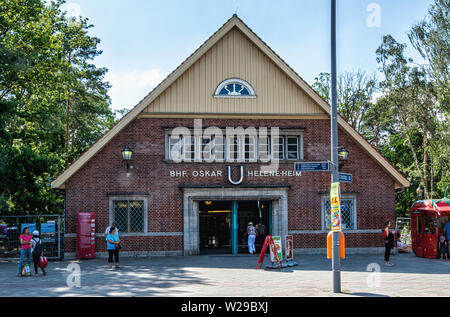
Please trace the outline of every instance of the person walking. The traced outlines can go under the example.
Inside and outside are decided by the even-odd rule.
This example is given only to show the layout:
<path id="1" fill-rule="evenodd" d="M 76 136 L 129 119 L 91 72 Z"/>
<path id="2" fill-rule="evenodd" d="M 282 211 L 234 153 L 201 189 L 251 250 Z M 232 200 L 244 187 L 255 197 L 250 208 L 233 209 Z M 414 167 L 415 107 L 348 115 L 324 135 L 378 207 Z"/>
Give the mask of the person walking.
<path id="1" fill-rule="evenodd" d="M 119 269 L 119 258 L 120 240 L 115 227 L 111 226 L 109 233 L 106 238 L 107 242 L 107 248 L 109 255 L 108 261 L 109 267 L 111 270 L 112 268 L 113 258 L 114 256 L 115 267 Z"/>
<path id="2" fill-rule="evenodd" d="M 31 240 L 33 244 L 32 247 L 31 252 L 33 260 L 34 268 L 35 272 L 35 276 L 38 276 L 38 267 L 41 268 L 42 272 L 45 277 L 46 273 L 46 272 L 44 268 L 40 266 L 39 261 L 40 263 L 40 258 L 43 254 L 42 242 L 40 238 L 39 237 L 39 231 L 35 230 L 34 232 L 33 230 L 33 237 Z"/>
<path id="3" fill-rule="evenodd" d="M 439 259 L 444 259 L 448 260 L 449 258 L 448 247 L 448 243 L 446 238 L 443 233 L 439 238 L 438 245 L 438 255 Z"/>
<path id="4" fill-rule="evenodd" d="M 19 263 L 17 269 L 17 276 L 20 277 L 22 276 L 21 269 L 22 271 L 22 267 L 25 257 L 27 260 L 28 266 L 31 266 L 31 249 L 33 244 L 31 241 L 32 237 L 29 232 L 29 228 L 25 227 L 22 232 L 22 233 L 19 238 L 20 239 L 21 249 L 20 258 Z"/>
<path id="5" fill-rule="evenodd" d="M 248 243 L 249 253 L 252 254 L 256 251 L 255 248 L 256 230 L 256 229 L 251 221 L 248 225 L 247 228 L 246 235 L 248 235 Z"/>
<path id="6" fill-rule="evenodd" d="M 393 266 L 394 264 L 390 262 L 390 258 L 391 250 L 394 246 L 394 237 L 393 233 L 389 230 L 391 226 L 391 222 L 387 220 L 384 224 L 383 235 L 384 235 L 385 251 L 385 266 Z"/>
<path id="7" fill-rule="evenodd" d="M 261 222 L 259 222 L 256 227 L 257 235 L 257 240 L 259 247 L 259 252 L 261 252 L 266 236 L 266 230 L 265 225 Z"/>
<path id="8" fill-rule="evenodd" d="M 450 218 L 445 225 L 443 229 L 443 234 L 444 232 L 445 237 L 447 240 L 447 254 L 450 254 Z"/>

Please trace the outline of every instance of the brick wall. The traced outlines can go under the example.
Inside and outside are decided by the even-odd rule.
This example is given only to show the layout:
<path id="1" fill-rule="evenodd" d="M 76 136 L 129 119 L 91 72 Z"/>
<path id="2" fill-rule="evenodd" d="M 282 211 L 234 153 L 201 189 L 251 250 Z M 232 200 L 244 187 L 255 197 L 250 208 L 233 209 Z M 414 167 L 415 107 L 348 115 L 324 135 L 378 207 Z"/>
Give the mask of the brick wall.
<path id="1" fill-rule="evenodd" d="M 173 163 L 165 161 L 165 147 L 164 128 L 181 126 L 194 127 L 193 119 L 158 119 L 142 118 L 135 120 L 98 153 L 66 183 L 66 233 L 76 233 L 76 212 L 95 212 L 97 221 L 97 233 L 102 233 L 109 224 L 109 198 L 107 193 L 115 193 L 146 192 L 148 201 L 148 233 L 183 233 L 183 194 L 179 187 L 183 185 L 230 185 L 227 179 L 226 164 L 214 163 Z M 343 194 L 349 192 L 357 197 L 357 226 L 358 230 L 371 229 L 381 229 L 385 220 L 394 221 L 394 183 L 391 177 L 356 144 L 341 128 L 339 134 L 339 145 L 345 145 L 350 154 L 341 172 L 353 174 L 353 184 L 342 184 L 341 190 Z M 242 185 L 286 184 L 290 185 L 288 206 L 289 212 L 289 230 L 321 230 L 321 196 L 329 192 L 331 176 L 329 172 L 304 172 L 301 177 L 245 177 Z M 245 120 L 203 119 L 203 127 L 217 126 L 222 128 L 228 126 L 298 128 L 304 129 L 304 161 L 327 161 L 330 156 L 330 124 L 328 120 Z M 125 237 L 127 249 L 164 251 L 168 250 L 172 251 L 183 250 L 183 236 L 151 237 Z M 348 247 L 383 247 L 383 239 L 377 233 L 357 233 L 348 235 L 346 243 Z M 326 234 L 322 233 L 295 234 L 295 248 L 324 248 L 326 244 Z M 186 170 L 189 176 L 193 170 L 222 170 L 222 177 L 197 178 L 193 177 L 178 178 L 170 177 L 169 170 L 179 171 Z M 129 178 L 120 153 L 127 143 L 133 151 Z M 65 252 L 76 252 L 74 238 L 67 238 L 65 246 Z M 246 170 L 259 170 L 260 164 L 250 163 L 238 164 L 234 165 L 244 165 Z M 293 162 L 280 163 L 280 170 L 294 170 Z M 97 251 L 104 251 L 105 247 L 102 239 L 97 239 Z"/>

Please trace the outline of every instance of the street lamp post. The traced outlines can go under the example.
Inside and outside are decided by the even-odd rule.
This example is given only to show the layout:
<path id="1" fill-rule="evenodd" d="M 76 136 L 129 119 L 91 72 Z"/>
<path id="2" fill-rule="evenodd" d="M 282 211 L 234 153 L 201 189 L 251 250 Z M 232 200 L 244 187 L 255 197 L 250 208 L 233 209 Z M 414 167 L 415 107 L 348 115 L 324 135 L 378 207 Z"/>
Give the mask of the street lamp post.
<path id="1" fill-rule="evenodd" d="M 331 142 L 331 146 L 332 154 L 331 152 L 332 164 L 332 183 L 336 183 L 339 182 L 338 141 L 338 134 L 337 121 L 338 117 L 337 106 L 337 72 L 336 49 L 336 0 L 331 0 Z M 333 240 L 332 249 L 332 261 L 333 283 L 333 293 L 341 293 L 341 280 L 340 245 L 340 231 L 334 231 L 332 235 Z"/>

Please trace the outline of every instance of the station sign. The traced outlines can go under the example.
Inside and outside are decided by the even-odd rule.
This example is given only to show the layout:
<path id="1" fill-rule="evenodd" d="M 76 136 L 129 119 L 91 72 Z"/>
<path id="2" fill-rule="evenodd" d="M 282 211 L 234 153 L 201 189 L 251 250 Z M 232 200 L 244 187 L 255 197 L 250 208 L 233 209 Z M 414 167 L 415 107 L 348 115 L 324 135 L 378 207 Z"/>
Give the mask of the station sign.
<path id="1" fill-rule="evenodd" d="M 339 181 L 345 183 L 351 183 L 353 182 L 353 178 L 352 174 L 340 173 L 339 174 Z"/>
<path id="2" fill-rule="evenodd" d="M 299 171 L 303 172 L 314 171 L 321 172 L 326 171 L 330 171 L 330 166 L 329 162 L 298 162 L 296 163 L 295 164 L 295 171 Z"/>

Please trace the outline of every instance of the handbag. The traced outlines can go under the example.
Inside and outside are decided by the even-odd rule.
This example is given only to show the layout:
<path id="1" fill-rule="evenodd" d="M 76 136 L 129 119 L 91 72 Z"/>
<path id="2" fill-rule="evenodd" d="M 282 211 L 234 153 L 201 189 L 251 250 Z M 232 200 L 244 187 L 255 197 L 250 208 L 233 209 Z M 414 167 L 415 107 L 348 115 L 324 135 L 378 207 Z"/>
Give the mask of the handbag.
<path id="1" fill-rule="evenodd" d="M 122 247 L 120 242 L 116 247 L 116 250 L 120 250 Z"/>
<path id="2" fill-rule="evenodd" d="M 43 255 L 42 255 L 39 260 L 39 266 L 44 269 L 48 266 L 48 262 L 47 258 Z"/>
<path id="3" fill-rule="evenodd" d="M 31 270 L 29 265 L 27 264 L 23 266 L 22 271 L 22 275 L 25 276 L 31 276 Z"/>

